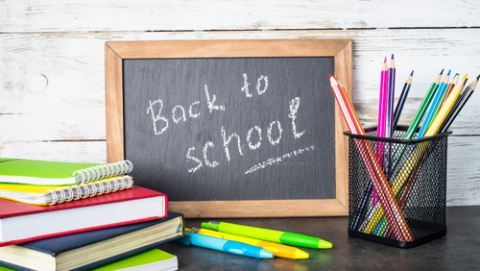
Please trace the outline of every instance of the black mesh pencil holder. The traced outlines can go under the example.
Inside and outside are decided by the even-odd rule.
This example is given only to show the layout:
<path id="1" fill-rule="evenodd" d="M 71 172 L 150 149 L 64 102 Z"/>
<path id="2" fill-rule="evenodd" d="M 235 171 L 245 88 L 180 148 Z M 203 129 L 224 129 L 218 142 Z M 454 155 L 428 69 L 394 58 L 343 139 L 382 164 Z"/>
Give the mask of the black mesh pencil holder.
<path id="1" fill-rule="evenodd" d="M 407 248 L 414 247 L 446 234 L 446 188 L 447 166 L 447 142 L 449 132 L 426 138 L 409 140 L 402 139 L 408 127 L 399 125 L 392 138 L 386 138 L 376 137 L 377 132 L 376 127 L 365 129 L 366 135 L 356 135 L 345 132 L 349 139 L 349 235 L 355 237 L 398 247 Z"/>

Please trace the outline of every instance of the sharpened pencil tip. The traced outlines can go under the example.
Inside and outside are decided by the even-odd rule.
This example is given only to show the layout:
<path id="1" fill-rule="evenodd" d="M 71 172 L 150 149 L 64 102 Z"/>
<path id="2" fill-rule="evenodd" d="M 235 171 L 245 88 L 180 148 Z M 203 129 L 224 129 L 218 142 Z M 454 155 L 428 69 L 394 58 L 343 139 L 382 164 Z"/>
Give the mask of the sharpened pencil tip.
<path id="1" fill-rule="evenodd" d="M 451 70 L 449 70 L 447 74 L 447 76 L 450 76 Z"/>
<path id="2" fill-rule="evenodd" d="M 330 73 L 329 76 L 330 78 L 333 77 Z"/>
<path id="3" fill-rule="evenodd" d="M 444 69 L 442 69 L 440 73 L 440 75 L 443 75 Z"/>
<path id="4" fill-rule="evenodd" d="M 464 80 L 467 78 L 468 74 L 469 73 L 465 74 L 465 75 L 463 79 Z"/>
<path id="5" fill-rule="evenodd" d="M 385 64 L 387 60 L 387 57 L 385 57 L 384 62 Z"/>
<path id="6" fill-rule="evenodd" d="M 392 54 L 391 59 L 394 59 L 394 54 Z"/>
<path id="7" fill-rule="evenodd" d="M 410 76 L 413 76 L 414 72 L 414 71 L 413 69 Z"/>
<path id="8" fill-rule="evenodd" d="M 479 81 L 480 75 L 480 74 L 479 74 L 476 79 L 478 81 Z"/>

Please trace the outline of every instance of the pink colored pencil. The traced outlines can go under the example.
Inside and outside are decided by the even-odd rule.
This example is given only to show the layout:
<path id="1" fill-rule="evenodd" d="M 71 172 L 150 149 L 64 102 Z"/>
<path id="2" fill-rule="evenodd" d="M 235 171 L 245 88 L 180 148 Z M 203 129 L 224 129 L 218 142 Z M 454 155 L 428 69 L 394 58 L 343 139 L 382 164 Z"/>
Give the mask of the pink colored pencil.
<path id="1" fill-rule="evenodd" d="M 377 128 L 377 137 L 385 137 L 386 131 L 386 117 L 388 89 L 388 74 L 389 76 L 387 65 L 386 63 L 387 59 L 386 56 L 384 62 L 381 72 L 380 92 L 379 103 L 378 123 Z M 382 142 L 378 142 L 376 149 L 377 160 L 378 160 L 381 166 L 383 166 L 383 153 L 384 145 Z M 374 206 L 378 199 L 375 189 L 373 192 L 373 198 L 372 203 Z"/>

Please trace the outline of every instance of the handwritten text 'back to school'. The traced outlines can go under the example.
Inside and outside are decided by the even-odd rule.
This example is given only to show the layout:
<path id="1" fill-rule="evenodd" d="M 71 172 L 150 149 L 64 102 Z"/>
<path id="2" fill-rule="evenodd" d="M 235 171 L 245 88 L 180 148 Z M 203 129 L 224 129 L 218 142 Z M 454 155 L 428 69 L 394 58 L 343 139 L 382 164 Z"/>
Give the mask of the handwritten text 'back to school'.
<path id="1" fill-rule="evenodd" d="M 188 119 L 198 119 L 202 114 L 197 110 L 201 101 L 195 101 L 189 104 L 188 109 L 181 105 L 174 106 L 171 112 L 162 112 L 164 105 L 162 99 L 158 99 L 152 102 L 150 99 L 148 108 L 146 113 L 151 117 L 153 130 L 154 134 L 159 136 L 167 132 L 171 125 L 180 125 Z M 192 161 L 193 167 L 189 168 L 188 172 L 193 173 L 205 165 L 206 167 L 214 168 L 220 165 L 220 162 L 209 159 L 208 152 L 209 148 L 216 148 L 215 142 L 209 141 L 203 144 L 202 149 L 203 159 L 199 158 L 195 146 L 190 147 L 186 152 L 186 157 Z M 268 89 L 268 76 L 261 75 L 257 80 L 256 85 L 256 91 L 250 89 L 250 85 L 247 74 L 243 74 L 243 87 L 238 89 L 245 93 L 245 98 L 252 98 L 256 96 L 264 95 Z M 314 145 L 290 152 L 277 157 L 271 158 L 252 167 L 244 173 L 247 174 L 274 164 L 279 163 L 288 158 L 299 155 L 306 152 L 314 150 Z M 233 138 L 237 139 L 236 141 L 239 155 L 244 156 L 241 143 L 241 137 L 236 133 L 232 133 L 228 137 L 223 125 L 220 129 L 220 133 L 223 140 L 220 144 L 224 151 L 227 162 L 231 161 L 230 148 L 230 144 Z M 298 139 L 304 135 L 305 130 L 298 132 L 296 125 L 297 112 L 300 106 L 300 97 L 295 97 L 289 103 L 288 117 L 291 119 L 290 127 L 294 140 Z M 255 125 L 248 130 L 245 139 L 250 150 L 256 150 L 261 147 L 263 138 L 263 129 L 257 125 Z M 274 146 L 280 143 L 282 139 L 283 132 L 282 123 L 274 119 L 266 129 L 266 136 L 270 145 Z M 221 102 L 221 98 L 217 99 L 216 95 L 211 95 L 207 85 L 204 86 L 207 106 L 209 114 L 215 114 L 219 112 L 228 110 Z"/>

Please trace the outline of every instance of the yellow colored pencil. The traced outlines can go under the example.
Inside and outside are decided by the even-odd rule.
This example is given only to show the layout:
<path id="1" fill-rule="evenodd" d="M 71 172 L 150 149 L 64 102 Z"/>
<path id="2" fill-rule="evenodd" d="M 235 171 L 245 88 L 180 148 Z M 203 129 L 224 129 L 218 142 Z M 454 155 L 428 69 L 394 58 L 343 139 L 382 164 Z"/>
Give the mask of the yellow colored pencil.
<path id="1" fill-rule="evenodd" d="M 467 73 L 457 86 L 455 86 L 453 90 L 452 90 L 447 98 L 447 99 L 436 116 L 426 133 L 425 136 L 432 136 L 436 134 L 440 128 L 446 117 L 452 108 L 455 102 L 458 98 L 463 89 L 463 86 L 466 78 L 468 74 Z M 472 85 L 476 83 L 475 79 L 472 83 Z M 472 87 L 475 88 L 475 86 Z"/>

